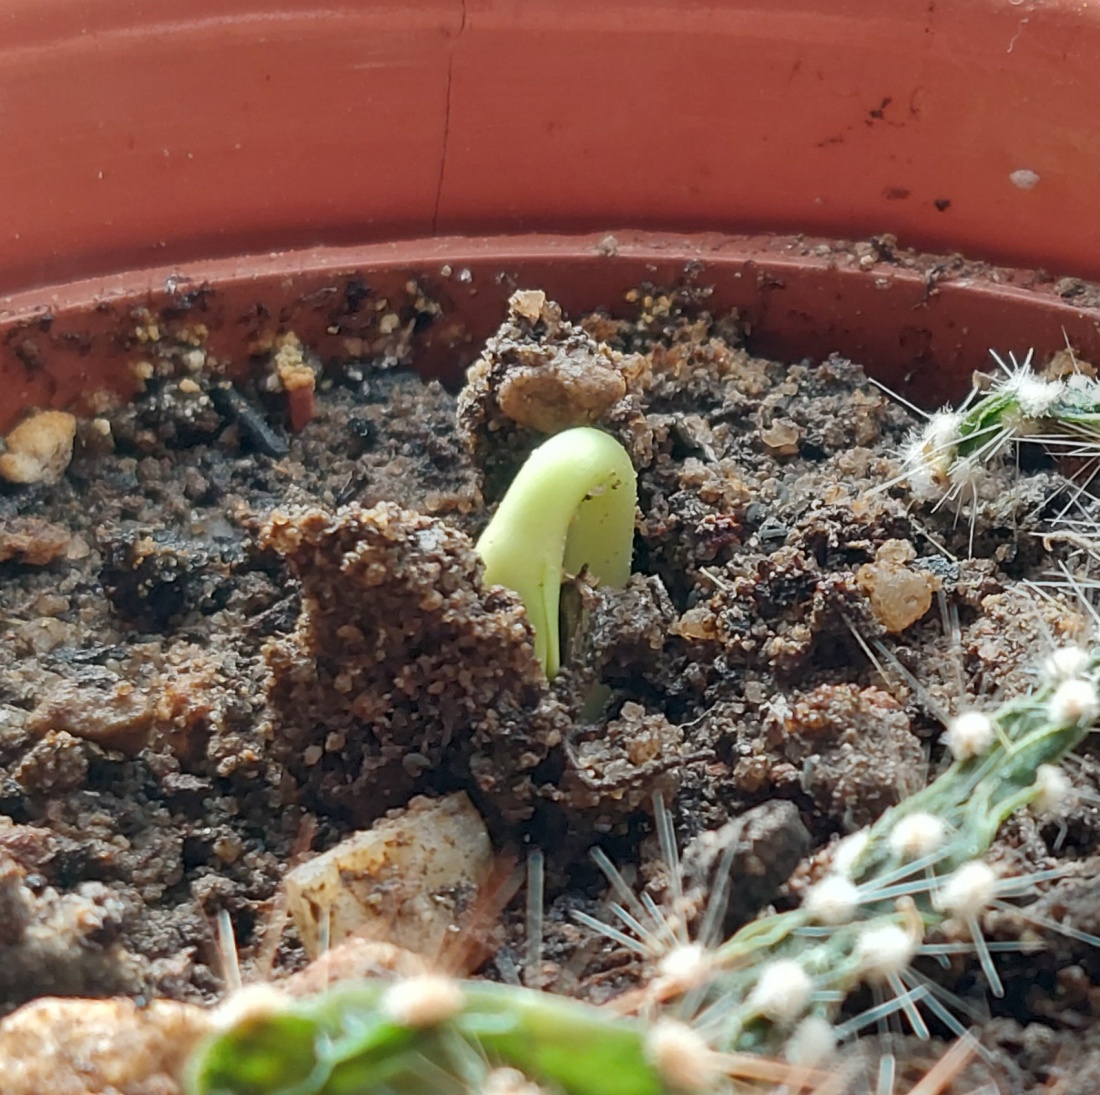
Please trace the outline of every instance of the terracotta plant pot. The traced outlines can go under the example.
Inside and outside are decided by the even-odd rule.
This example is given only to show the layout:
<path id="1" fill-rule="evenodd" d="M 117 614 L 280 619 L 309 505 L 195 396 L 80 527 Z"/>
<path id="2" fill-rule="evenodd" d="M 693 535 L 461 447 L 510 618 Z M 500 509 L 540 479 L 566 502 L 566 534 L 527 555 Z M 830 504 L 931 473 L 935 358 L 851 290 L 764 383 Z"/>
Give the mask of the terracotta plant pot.
<path id="1" fill-rule="evenodd" d="M 403 304 L 421 291 L 440 311 L 413 314 L 415 367 L 454 382 L 504 316 L 505 302 L 516 287 L 540 288 L 572 314 L 622 308 L 624 293 L 643 284 L 697 287 L 710 310 L 739 309 L 752 353 L 792 361 L 842 352 L 924 407 L 958 396 L 993 349 L 1047 355 L 1067 344 L 1100 366 L 1100 289 L 1085 279 L 1100 278 L 1099 4 L 1081 0 L 347 0 L 0 0 L 0 434 L 32 408 L 95 409 L 100 390 L 127 391 L 152 329 L 180 336 L 201 327 L 207 351 L 241 372 L 273 334 L 292 330 L 325 361 L 369 355 L 382 299 Z M 234 906 L 250 917 L 260 898 L 243 889 Z M 163 900 L 185 891 L 176 876 Z"/>
<path id="2" fill-rule="evenodd" d="M 125 383 L 118 352 L 139 302 L 175 316 L 199 308 L 219 353 L 240 361 L 260 326 L 288 325 L 336 354 L 355 331 L 355 284 L 381 293 L 412 275 L 430 277 L 452 306 L 424 337 L 433 367 L 454 371 L 499 316 L 501 301 L 514 283 L 544 286 L 570 308 L 613 305 L 630 284 L 692 277 L 746 312 L 759 350 L 798 358 L 838 349 L 901 379 L 919 369 L 924 399 L 940 398 L 947 378 L 982 364 L 987 346 L 1050 351 L 1069 338 L 1084 355 L 1100 356 L 1095 296 L 1072 277 L 1100 276 L 1100 143 L 1091 139 L 1100 84 L 1100 13 L 1073 0 L 771 0 L 694 0 L 646 7 L 586 0 L 428 0 L 401 6 L 373 0 L 333 8 L 308 0 L 196 0 L 181 10 L 114 0 L 4 0 L 0 7 L 0 427 L 31 405 L 71 405 L 81 393 Z M 700 230 L 866 238 L 890 232 L 903 245 L 1049 271 L 1050 277 L 895 257 L 889 242 L 853 251 L 785 235 L 699 236 Z"/>

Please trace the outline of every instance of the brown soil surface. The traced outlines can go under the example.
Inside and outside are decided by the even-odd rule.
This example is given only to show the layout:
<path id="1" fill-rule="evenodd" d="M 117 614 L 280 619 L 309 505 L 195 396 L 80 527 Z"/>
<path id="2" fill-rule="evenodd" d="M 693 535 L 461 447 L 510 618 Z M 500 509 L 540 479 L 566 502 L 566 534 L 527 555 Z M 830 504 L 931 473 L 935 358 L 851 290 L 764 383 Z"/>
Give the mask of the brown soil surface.
<path id="1" fill-rule="evenodd" d="M 908 507 L 895 455 L 913 420 L 845 360 L 783 365 L 750 356 L 734 317 L 712 317 L 694 300 L 640 291 L 628 322 L 596 314 L 571 323 L 537 293 L 525 293 L 458 394 L 386 362 L 367 360 L 329 375 L 291 340 L 272 348 L 270 376 L 320 376 L 313 417 L 298 434 L 286 432 L 286 395 L 270 382 L 238 393 L 196 366 L 192 344 L 151 338 L 144 395 L 78 426 L 73 460 L 59 481 L 0 486 L 0 1012 L 48 994 L 212 1003 L 224 991 L 212 924 L 228 912 L 247 977 L 280 977 L 306 964 L 298 940 L 273 912 L 286 868 L 307 852 L 323 850 L 416 795 L 468 790 L 502 852 L 534 843 L 547 854 L 543 984 L 601 1001 L 638 980 L 638 963 L 577 925 L 570 911 L 599 912 L 605 887 L 584 853 L 596 842 L 660 899 L 667 879 L 650 827 L 654 793 L 668 802 L 694 883 L 706 888 L 720 842 L 735 841 L 738 885 L 725 920 L 730 931 L 768 905 L 790 903 L 818 851 L 922 784 L 942 764 L 942 718 L 976 699 L 1019 692 L 1066 615 L 1021 584 L 1052 565 L 1037 531 L 1054 469 L 1008 472 L 976 516 L 971 553 L 969 517 Z M 472 542 L 541 428 L 594 422 L 622 440 L 640 474 L 633 578 L 623 592 L 577 585 L 570 604 L 581 620 L 566 670 L 549 686 L 536 665 L 526 619 L 512 594 L 484 588 Z M 990 1074 L 1007 1091 L 1087 1092 L 1100 1088 L 1099 955 L 1086 945 L 1045 933 L 1038 951 L 1000 956 L 1007 996 L 987 1002 L 975 969 L 963 961 L 936 975 L 991 1017 L 979 1029 L 992 1058 L 966 1074 L 975 1087 Z M 1060 824 L 1013 820 L 996 853 L 1023 871 L 1097 855 L 1100 815 L 1087 799 Z M 1038 899 L 1044 911 L 1087 932 L 1100 930 L 1094 883 L 1075 877 Z M 522 900 L 503 913 L 489 977 L 524 963 Z M 612 697 L 598 726 L 577 719 L 596 678 Z M 1035 930 L 1004 913 L 989 922 L 991 937 L 1011 941 Z M 878 643 L 906 669 L 879 672 L 864 648 Z M 940 604 L 959 614 L 960 642 L 953 643 Z M 902 1041 L 910 1064 L 916 1070 L 930 1048 Z M 1091 784 L 1097 767 L 1089 757 L 1075 781 Z"/>

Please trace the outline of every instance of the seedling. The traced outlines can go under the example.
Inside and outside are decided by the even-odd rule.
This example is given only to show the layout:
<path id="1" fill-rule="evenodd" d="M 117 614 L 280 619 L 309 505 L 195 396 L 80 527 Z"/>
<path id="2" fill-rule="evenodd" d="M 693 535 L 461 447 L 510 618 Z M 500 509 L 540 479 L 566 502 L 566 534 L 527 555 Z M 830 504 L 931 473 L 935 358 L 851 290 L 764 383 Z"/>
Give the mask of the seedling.
<path id="1" fill-rule="evenodd" d="M 584 426 L 557 433 L 533 451 L 517 475 L 475 548 L 485 563 L 485 582 L 510 588 L 520 595 L 535 633 L 535 653 L 550 680 L 560 669 L 559 602 L 563 575 L 577 575 L 584 569 L 600 583 L 619 588 L 625 585 L 630 573 L 636 499 L 636 475 L 628 454 L 609 434 Z"/>

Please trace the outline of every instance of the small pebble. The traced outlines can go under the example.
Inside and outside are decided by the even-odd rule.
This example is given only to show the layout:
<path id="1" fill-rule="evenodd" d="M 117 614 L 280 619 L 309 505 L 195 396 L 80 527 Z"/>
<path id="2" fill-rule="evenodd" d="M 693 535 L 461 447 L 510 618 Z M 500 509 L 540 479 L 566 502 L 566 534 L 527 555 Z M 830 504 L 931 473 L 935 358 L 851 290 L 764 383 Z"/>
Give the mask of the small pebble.
<path id="1" fill-rule="evenodd" d="M 801 430 L 795 423 L 788 419 L 781 418 L 774 421 L 767 429 L 761 430 L 760 437 L 762 442 L 773 455 L 780 456 L 793 456 L 798 454 L 801 435 Z"/>
<path id="2" fill-rule="evenodd" d="M 60 480 L 71 462 L 77 425 L 75 417 L 67 412 L 45 411 L 32 416 L 13 429 L 5 438 L 7 451 L 0 458 L 0 477 L 12 483 L 23 484 L 43 483 L 52 484 Z"/>
<path id="3" fill-rule="evenodd" d="M 0 563 L 12 559 L 23 565 L 36 566 L 46 565 L 61 556 L 66 555 L 71 543 L 71 535 L 67 528 L 35 517 L 16 517 L 0 518 Z"/>
<path id="4" fill-rule="evenodd" d="M 939 579 L 931 573 L 909 568 L 916 554 L 907 541 L 889 540 L 877 552 L 875 562 L 862 565 L 856 573 L 857 584 L 869 599 L 876 616 L 889 633 L 900 633 L 924 616 L 931 606 L 934 592 L 940 587 Z"/>

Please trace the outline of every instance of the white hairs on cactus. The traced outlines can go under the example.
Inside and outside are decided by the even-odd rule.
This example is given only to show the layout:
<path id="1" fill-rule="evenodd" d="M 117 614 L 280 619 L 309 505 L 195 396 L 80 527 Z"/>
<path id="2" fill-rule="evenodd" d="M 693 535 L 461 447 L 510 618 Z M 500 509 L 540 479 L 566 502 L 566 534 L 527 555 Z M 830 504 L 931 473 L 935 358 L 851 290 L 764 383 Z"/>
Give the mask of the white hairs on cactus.
<path id="1" fill-rule="evenodd" d="M 854 955 L 860 974 L 868 983 L 875 984 L 887 983 L 905 972 L 915 956 L 920 942 L 902 925 L 886 923 L 880 926 L 866 928 L 857 937 Z"/>
<path id="2" fill-rule="evenodd" d="M 672 1019 L 662 1018 L 655 1023 L 646 1037 L 646 1055 L 656 1068 L 661 1078 L 672 1091 L 686 1095 L 713 1089 L 722 1075 L 721 1058 L 708 1045 L 705 1039 L 692 1027 Z"/>
<path id="3" fill-rule="evenodd" d="M 988 715 L 977 711 L 962 712 L 951 719 L 941 739 L 956 760 L 964 761 L 983 755 L 992 745 L 996 737 L 995 725 Z"/>
<path id="4" fill-rule="evenodd" d="M 847 879 L 836 875 L 830 875 L 817 883 L 809 890 L 803 903 L 803 907 L 811 921 L 824 925 L 835 926 L 848 923 L 854 919 L 860 903 L 859 888 Z"/>
<path id="5" fill-rule="evenodd" d="M 931 415 L 923 427 L 913 432 L 905 444 L 901 454 L 904 473 L 914 496 L 923 501 L 940 501 L 950 490 L 950 472 L 958 457 L 958 445 L 961 438 L 959 430 L 962 415 L 956 412 L 945 410 Z"/>
<path id="6" fill-rule="evenodd" d="M 661 995 L 670 994 L 680 994 L 705 983 L 713 967 L 713 961 L 706 947 L 696 941 L 679 945 L 661 956 L 657 964 L 658 980 Z"/>
<path id="7" fill-rule="evenodd" d="M 420 1028 L 436 1026 L 449 1020 L 462 1009 L 464 1002 L 463 992 L 458 982 L 450 978 L 434 974 L 425 974 L 397 981 L 386 992 L 381 1002 L 382 1011 L 401 1025 L 413 1028 Z"/>
<path id="8" fill-rule="evenodd" d="M 796 959 L 780 959 L 763 967 L 749 996 L 748 1007 L 772 1021 L 784 1026 L 789 1025 L 802 1016 L 811 1001 L 814 987 L 812 979 Z"/>
<path id="9" fill-rule="evenodd" d="M 1032 811 L 1040 816 L 1060 816 L 1072 801 L 1074 796 L 1073 783 L 1061 767 L 1051 764 L 1042 764 L 1036 769 L 1035 784 L 1035 792 L 1031 805 Z"/>
<path id="10" fill-rule="evenodd" d="M 889 835 L 890 846 L 897 856 L 905 861 L 918 860 L 934 854 L 942 848 L 948 836 L 948 830 L 944 821 L 935 815 L 927 812 L 916 812 L 900 819 Z"/>
<path id="11" fill-rule="evenodd" d="M 1095 685 L 1091 681 L 1081 678 L 1062 681 L 1056 687 L 1049 701 L 1049 710 L 1052 721 L 1060 725 L 1090 725 L 1095 722 L 1100 712 L 1100 696 Z"/>
<path id="12" fill-rule="evenodd" d="M 1017 416 L 1022 424 L 1045 417 L 1053 411 L 1064 394 L 1066 386 L 1062 379 L 1044 379 L 1036 375 L 1032 369 L 1033 350 L 1029 350 L 1023 362 L 1019 363 L 1011 352 L 1007 363 L 997 352 L 990 350 L 991 355 L 1005 374 L 994 385 L 992 391 L 1009 399 L 1008 417 Z"/>
<path id="13" fill-rule="evenodd" d="M 1079 677 L 1085 673 L 1091 662 L 1089 652 L 1080 646 L 1068 646 L 1055 649 L 1043 662 L 1042 671 L 1051 682 L 1056 683 Z"/>
<path id="14" fill-rule="evenodd" d="M 869 835 L 866 830 L 860 830 L 840 840 L 833 850 L 832 863 L 832 871 L 843 877 L 849 877 L 856 868 L 861 857 L 868 847 L 869 841 Z"/>
<path id="15" fill-rule="evenodd" d="M 936 907 L 954 917 L 969 921 L 976 917 L 989 906 L 994 896 L 997 878 L 992 868 L 982 860 L 973 860 L 958 867 L 944 882 L 942 887 L 934 895 L 933 900 Z"/>
<path id="16" fill-rule="evenodd" d="M 818 1015 L 809 1015 L 800 1021 L 786 1041 L 784 1055 L 788 1061 L 797 1066 L 815 1068 L 827 1064 L 835 1056 L 837 1045 L 837 1037 L 836 1028 L 823 1017 Z"/>

